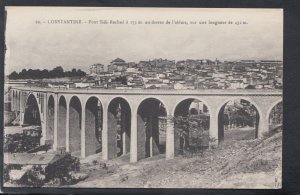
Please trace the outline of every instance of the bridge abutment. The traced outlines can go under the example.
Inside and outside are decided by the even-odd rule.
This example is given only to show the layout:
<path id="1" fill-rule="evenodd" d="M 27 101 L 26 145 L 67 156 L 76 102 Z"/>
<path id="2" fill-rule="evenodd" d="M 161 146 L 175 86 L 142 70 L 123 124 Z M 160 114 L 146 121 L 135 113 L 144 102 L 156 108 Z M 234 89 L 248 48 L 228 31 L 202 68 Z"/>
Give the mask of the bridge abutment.
<path id="1" fill-rule="evenodd" d="M 106 102 L 103 102 L 103 121 L 102 138 L 102 156 L 103 160 L 107 160 L 109 159 L 108 154 L 108 114 L 107 109 L 108 111 L 108 106 Z"/>
<path id="2" fill-rule="evenodd" d="M 85 126 L 86 118 L 86 113 L 84 109 L 85 105 L 84 107 L 85 104 L 82 105 L 83 107 L 81 114 L 81 157 L 84 158 L 86 157 L 86 131 L 85 133 L 86 128 L 85 130 L 86 124 Z"/>
<path id="3" fill-rule="evenodd" d="M 66 126 L 65 125 L 66 129 L 66 140 L 65 138 L 66 146 L 66 152 L 70 152 L 70 127 L 69 129 L 70 121 L 70 104 L 69 104 L 70 102 L 68 98 L 66 98 L 67 107 L 66 108 L 66 122 L 65 120 Z"/>
<path id="4" fill-rule="evenodd" d="M 67 104 L 65 98 L 62 96 L 58 98 L 58 118 L 57 135 L 57 148 L 61 150 L 66 149 L 66 128 L 67 120 L 66 122 L 67 116 Z"/>
<path id="5" fill-rule="evenodd" d="M 48 100 L 47 93 L 44 93 L 43 96 L 44 96 L 42 104 L 43 104 L 44 110 L 43 110 L 44 112 L 42 113 L 43 117 L 42 125 L 41 129 L 42 127 L 42 136 L 40 142 L 41 146 L 42 145 L 46 144 L 47 132 L 47 111 L 48 113 L 47 100 Z"/>
<path id="6" fill-rule="evenodd" d="M 258 129 L 257 136 L 258 138 L 262 137 L 267 133 L 269 132 L 269 115 L 268 117 L 267 112 L 264 108 L 260 114 L 259 120 L 258 123 Z"/>
<path id="7" fill-rule="evenodd" d="M 138 135 L 137 128 L 137 106 L 135 105 L 131 105 L 132 112 L 131 121 L 131 131 L 130 148 L 130 162 L 133 163 L 137 162 L 138 160 L 138 144 L 137 139 L 138 141 L 137 133 Z"/>
<path id="8" fill-rule="evenodd" d="M 209 147 L 216 147 L 218 145 L 219 141 L 219 123 L 218 118 L 219 112 L 218 112 L 216 107 L 215 106 L 211 106 L 210 109 L 211 109 L 210 114 L 209 131 L 209 139 L 210 139 L 209 143 Z"/>
<path id="9" fill-rule="evenodd" d="M 53 135 L 53 147 L 54 151 L 57 151 L 58 149 L 58 94 L 55 94 L 54 97 L 54 120 Z"/>
<path id="10" fill-rule="evenodd" d="M 175 155 L 175 133 L 174 128 L 175 130 L 173 116 L 171 115 L 169 115 L 166 120 L 167 120 L 166 126 L 166 159 L 173 159 Z"/>
<path id="11" fill-rule="evenodd" d="M 23 124 L 24 109 L 24 105 L 23 107 L 24 103 L 24 96 L 22 91 L 20 91 L 20 102 L 18 103 L 20 103 L 19 118 L 19 126 L 22 126 Z"/>

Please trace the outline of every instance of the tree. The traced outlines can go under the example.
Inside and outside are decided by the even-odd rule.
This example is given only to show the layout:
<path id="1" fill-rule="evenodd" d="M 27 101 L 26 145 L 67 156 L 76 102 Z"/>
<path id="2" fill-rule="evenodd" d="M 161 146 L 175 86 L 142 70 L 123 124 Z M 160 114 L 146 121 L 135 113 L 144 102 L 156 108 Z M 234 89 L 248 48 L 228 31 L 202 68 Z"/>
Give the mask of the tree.
<path id="1" fill-rule="evenodd" d="M 86 76 L 86 73 L 83 71 L 79 69 L 78 70 L 76 76 L 80 76 L 81 77 Z"/>
<path id="2" fill-rule="evenodd" d="M 246 126 L 254 126 L 256 119 L 256 108 L 248 102 L 242 102 L 241 100 L 241 103 L 233 103 L 235 104 L 231 106 L 227 105 L 225 110 L 224 111 L 224 125 L 226 125 L 227 123 L 227 119 L 228 117 L 228 125 L 231 126 L 231 125 L 243 127 Z"/>
<path id="3" fill-rule="evenodd" d="M 49 76 L 49 71 L 46 69 L 44 69 L 41 73 L 41 78 L 48 78 Z"/>
<path id="4" fill-rule="evenodd" d="M 127 85 L 127 77 L 125 76 L 120 76 L 116 78 L 115 81 L 117 82 L 121 82 L 121 84 L 126 85 Z"/>
<path id="5" fill-rule="evenodd" d="M 19 78 L 19 74 L 15 71 L 14 71 L 7 77 L 10 79 L 15 80 Z"/>
<path id="6" fill-rule="evenodd" d="M 52 71 L 53 73 L 53 76 L 58 78 L 63 77 L 64 77 L 64 71 L 62 67 L 60 66 L 55 67 Z"/>
<path id="7" fill-rule="evenodd" d="M 27 77 L 27 70 L 26 69 L 22 69 L 22 70 L 19 74 L 19 78 L 22 79 L 27 79 L 28 75 Z"/>
<path id="8" fill-rule="evenodd" d="M 197 109 L 196 108 L 192 108 L 190 111 L 190 114 L 195 115 L 199 114 L 198 113 Z"/>
<path id="9" fill-rule="evenodd" d="M 175 132 L 180 139 L 180 149 L 182 153 L 186 153 L 188 151 L 195 151 L 202 150 L 205 145 L 205 140 L 209 140 L 209 137 L 206 138 L 205 136 L 209 136 L 208 132 L 209 126 L 209 116 L 205 114 L 199 114 L 195 115 L 181 116 L 174 117 Z"/>
<path id="10" fill-rule="evenodd" d="M 248 86 L 244 88 L 246 89 L 255 89 L 255 86 L 253 85 L 248 85 Z"/>
<path id="11" fill-rule="evenodd" d="M 68 76 L 69 77 L 81 76 L 80 77 L 86 76 L 86 73 L 83 71 L 79 69 L 78 68 L 78 72 L 76 69 L 72 69 L 72 71 L 67 71 L 65 72 L 61 66 L 58 66 L 53 69 L 49 71 L 46 69 L 42 70 L 38 69 L 27 69 L 29 70 L 23 69 L 19 74 L 15 71 L 13 72 L 7 77 L 10 79 L 35 79 L 54 78 L 59 78 Z"/>
<path id="12" fill-rule="evenodd" d="M 180 149 L 182 153 L 184 153 L 188 146 L 187 140 L 188 138 L 188 131 L 189 127 L 188 118 L 186 117 L 180 116 L 176 116 L 178 117 L 174 117 L 175 132 L 178 136 L 180 140 Z"/>

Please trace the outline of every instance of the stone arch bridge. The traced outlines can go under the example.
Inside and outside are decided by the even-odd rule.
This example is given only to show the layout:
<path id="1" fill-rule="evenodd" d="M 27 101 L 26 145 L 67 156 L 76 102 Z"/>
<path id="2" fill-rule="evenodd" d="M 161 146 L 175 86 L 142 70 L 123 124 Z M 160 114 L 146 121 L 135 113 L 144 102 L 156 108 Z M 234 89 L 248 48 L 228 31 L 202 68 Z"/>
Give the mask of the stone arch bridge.
<path id="1" fill-rule="evenodd" d="M 174 131 L 174 124 L 172 117 L 176 115 L 183 115 L 187 113 L 187 110 L 192 100 L 198 100 L 202 102 L 206 105 L 210 115 L 209 122 L 209 136 L 213 139 L 216 145 L 221 139 L 222 131 L 222 120 L 220 120 L 220 114 L 225 105 L 231 100 L 238 99 L 243 99 L 250 102 L 257 110 L 257 137 L 261 137 L 265 132 L 269 131 L 269 116 L 273 107 L 282 101 L 282 90 L 276 90 L 165 90 L 120 90 L 98 89 L 62 89 L 46 88 L 12 87 L 10 91 L 12 106 L 12 111 L 18 112 L 20 117 L 20 125 L 25 124 L 37 124 L 42 126 L 42 133 L 41 144 L 51 143 L 55 151 L 65 147 L 67 152 L 72 152 L 84 158 L 89 155 L 97 153 L 101 150 L 103 159 L 106 160 L 112 159 L 120 155 L 129 153 L 130 158 L 130 162 L 136 162 L 140 159 L 155 155 L 161 153 L 165 153 L 166 159 L 172 159 L 176 154 L 177 140 Z M 166 116 L 165 139 L 164 148 L 160 147 L 161 143 L 158 137 L 158 116 Z M 147 123 L 150 121 L 152 125 L 144 125 Z M 119 130 L 119 138 L 117 135 Z"/>

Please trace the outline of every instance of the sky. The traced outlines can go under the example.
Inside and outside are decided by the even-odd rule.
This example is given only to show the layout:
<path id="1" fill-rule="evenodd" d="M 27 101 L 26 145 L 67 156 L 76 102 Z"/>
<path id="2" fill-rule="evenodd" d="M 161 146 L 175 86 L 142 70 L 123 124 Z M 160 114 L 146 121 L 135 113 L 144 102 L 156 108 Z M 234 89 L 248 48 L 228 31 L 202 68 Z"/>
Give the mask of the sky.
<path id="1" fill-rule="evenodd" d="M 128 62 L 135 62 L 157 58 L 174 60 L 195 59 L 208 59 L 233 60 L 250 59 L 259 60 L 263 59 L 276 60 L 282 60 L 283 56 L 283 9 L 236 9 L 164 8 L 128 8 L 48 7 L 6 7 L 7 15 L 5 38 L 7 49 L 5 59 L 5 73 L 9 74 L 13 71 L 20 71 L 25 68 L 40 69 L 51 69 L 57 66 L 61 66 L 66 70 L 77 68 L 88 71 L 89 65 L 100 63 L 106 65 L 118 57 Z M 180 21 L 194 22 L 198 24 L 144 24 L 147 21 L 164 21 Z M 53 24 L 53 20 L 81 20 L 83 24 Z M 127 20 L 130 24 L 100 24 L 98 20 L 117 21 Z M 217 21 L 226 22 L 226 24 L 213 25 L 208 23 Z M 141 21 L 143 24 L 133 25 L 129 21 Z M 97 20 L 99 24 L 89 24 L 89 20 Z M 237 21 L 245 22 L 248 24 L 236 25 Z M 200 20 L 207 23 L 199 24 Z M 36 25 L 36 20 L 42 23 Z M 230 20 L 234 24 L 227 24 Z"/>

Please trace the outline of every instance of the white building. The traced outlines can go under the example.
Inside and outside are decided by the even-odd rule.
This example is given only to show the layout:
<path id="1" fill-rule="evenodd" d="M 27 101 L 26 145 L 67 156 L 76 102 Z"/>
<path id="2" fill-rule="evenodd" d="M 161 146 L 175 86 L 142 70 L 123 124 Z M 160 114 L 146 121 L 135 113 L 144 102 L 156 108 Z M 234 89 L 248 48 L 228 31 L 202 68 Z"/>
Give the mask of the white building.
<path id="1" fill-rule="evenodd" d="M 103 72 L 104 72 L 104 65 L 100 64 L 94 64 L 90 66 L 90 74 L 94 73 L 95 74 L 99 74 Z"/>

